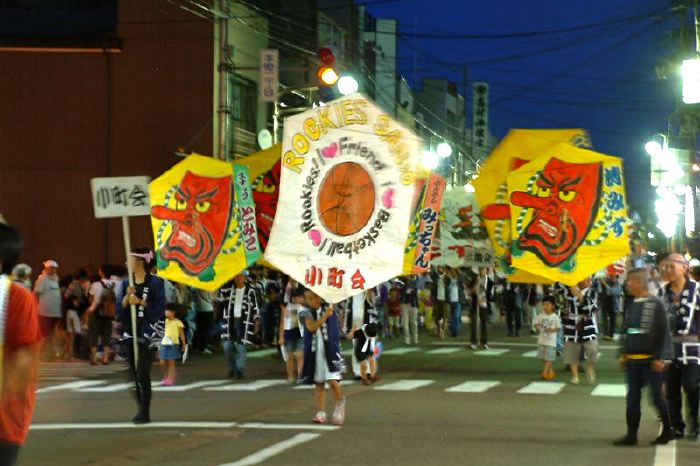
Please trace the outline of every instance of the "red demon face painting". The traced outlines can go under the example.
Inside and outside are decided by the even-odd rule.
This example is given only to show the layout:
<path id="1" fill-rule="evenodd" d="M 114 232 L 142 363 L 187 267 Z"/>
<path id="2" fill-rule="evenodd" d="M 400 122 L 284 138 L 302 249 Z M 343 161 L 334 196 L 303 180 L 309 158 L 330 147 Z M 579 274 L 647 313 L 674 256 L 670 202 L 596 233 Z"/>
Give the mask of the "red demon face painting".
<path id="1" fill-rule="evenodd" d="M 173 225 L 171 234 L 159 252 L 159 259 L 163 261 L 176 261 L 187 275 L 198 276 L 203 281 L 211 281 L 214 277 L 213 263 L 225 241 L 232 213 L 232 176 L 217 178 L 199 176 L 187 170 L 174 195 L 175 209 L 164 206 L 153 206 L 152 215 L 158 219 L 172 221 Z"/>
<path id="2" fill-rule="evenodd" d="M 602 189 L 602 163 L 577 164 L 565 162 L 553 157 L 547 163 L 536 182 L 535 194 L 514 191 L 511 196 L 512 204 L 522 207 L 535 209 L 531 222 L 526 227 L 518 240 L 518 248 L 534 253 L 548 266 L 558 266 L 571 257 L 589 233 L 597 213 Z"/>
<path id="3" fill-rule="evenodd" d="M 261 248 L 265 249 L 267 245 L 278 203 L 281 166 L 279 159 L 270 170 L 260 175 L 251 183 L 253 188 L 253 198 L 256 205 L 256 220 L 257 224 L 259 241 Z"/>

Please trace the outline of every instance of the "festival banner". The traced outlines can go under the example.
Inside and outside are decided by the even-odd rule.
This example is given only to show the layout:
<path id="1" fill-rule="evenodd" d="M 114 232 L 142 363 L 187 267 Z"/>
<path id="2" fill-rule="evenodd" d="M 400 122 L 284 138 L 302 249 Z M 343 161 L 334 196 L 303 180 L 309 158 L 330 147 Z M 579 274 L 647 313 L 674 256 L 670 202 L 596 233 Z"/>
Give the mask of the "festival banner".
<path id="1" fill-rule="evenodd" d="M 432 261 L 433 265 L 444 265 L 452 267 L 493 266 L 494 255 L 487 232 L 479 215 L 478 204 L 474 195 L 460 188 L 447 190 L 443 196 L 440 214 L 439 239 L 439 252 L 434 253 Z"/>
<path id="2" fill-rule="evenodd" d="M 214 291 L 248 266 L 241 229 L 237 220 L 233 168 L 231 164 L 209 157 L 192 154 L 150 183 L 149 188 L 151 203 L 151 220 L 155 241 L 157 264 L 159 275 L 170 280 L 208 291 Z"/>
<path id="3" fill-rule="evenodd" d="M 621 159 L 560 143 L 546 151 L 539 157 L 509 174 L 507 180 L 511 214 L 512 256 L 512 266 L 572 286 L 606 266 L 629 254 L 629 247 L 627 207 Z"/>
<path id="4" fill-rule="evenodd" d="M 416 180 L 412 219 L 409 228 L 409 234 L 405 250 L 403 270 L 403 275 L 418 274 L 430 271 L 431 251 L 435 242 L 438 229 L 438 222 L 443 194 L 447 184 L 443 177 L 434 172 L 429 172 L 427 176 Z"/>
<path id="5" fill-rule="evenodd" d="M 248 167 L 252 193 L 255 205 L 256 222 L 259 244 L 262 251 L 266 248 L 276 211 L 279 195 L 281 143 L 267 149 L 236 160 L 236 164 Z"/>
<path id="6" fill-rule="evenodd" d="M 253 199 L 248 168 L 240 165 L 234 165 L 234 183 L 238 208 L 238 223 L 240 226 L 242 239 L 246 257 L 246 263 L 250 265 L 255 263 L 260 258 L 262 253 L 259 244 L 256 223 L 255 204 Z"/>
<path id="7" fill-rule="evenodd" d="M 477 200 L 481 211 L 481 215 L 492 242 L 496 264 L 510 281 L 520 283 L 552 283 L 547 277 L 538 276 L 529 270 L 516 269 L 512 264 L 511 251 L 511 210 L 508 199 L 507 175 L 521 166 L 540 156 L 547 150 L 561 143 L 567 143 L 573 146 L 584 147 L 591 145 L 586 131 L 581 129 L 528 130 L 522 129 L 512 129 L 487 158 L 479 173 L 479 177 L 473 183 Z"/>
<path id="8" fill-rule="evenodd" d="M 274 266 L 317 293 L 328 302 L 335 303 L 399 275 L 402 271 L 404 251 L 412 208 L 418 146 L 418 138 L 395 121 L 367 98 L 359 94 L 353 94 L 288 118 L 284 121 L 284 132 L 279 203 L 264 258 Z"/>

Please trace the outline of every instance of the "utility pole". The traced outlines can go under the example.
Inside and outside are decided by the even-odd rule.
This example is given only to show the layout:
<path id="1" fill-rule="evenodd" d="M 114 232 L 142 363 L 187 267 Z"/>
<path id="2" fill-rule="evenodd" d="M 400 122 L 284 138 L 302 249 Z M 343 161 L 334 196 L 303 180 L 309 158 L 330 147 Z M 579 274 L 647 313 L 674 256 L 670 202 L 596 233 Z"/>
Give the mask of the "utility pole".
<path id="1" fill-rule="evenodd" d="M 217 158 L 223 160 L 227 160 L 228 122 L 228 116 L 230 112 L 230 105 L 228 93 L 228 11 L 227 0 L 219 0 L 219 7 L 222 14 L 219 18 L 218 22 L 219 26 L 219 58 L 218 71 L 219 85 L 218 132 L 217 145 L 215 153 Z"/>
<path id="2" fill-rule="evenodd" d="M 696 238 L 700 233 L 700 196 L 698 182 L 699 174 L 691 169 L 689 171 L 689 181 L 692 192 L 694 221 L 694 233 Z M 700 19 L 698 9 L 698 1 L 695 0 L 693 11 L 694 15 L 695 37 L 695 44 L 696 58 L 700 58 Z M 692 145 L 691 145 L 693 152 L 691 163 L 691 167 L 696 162 L 698 150 L 697 145 L 697 124 L 695 123 L 693 132 Z"/>
<path id="3" fill-rule="evenodd" d="M 467 146 L 466 139 L 468 119 L 468 72 L 468 68 L 464 65 L 462 79 L 463 77 L 464 100 L 463 98 L 464 106 L 463 112 L 464 118 L 464 123 L 462 126 L 462 142 L 461 140 L 462 149 L 459 153 L 459 161 L 458 165 L 459 173 L 458 180 L 459 184 L 463 186 L 465 183 L 465 161 Z"/>

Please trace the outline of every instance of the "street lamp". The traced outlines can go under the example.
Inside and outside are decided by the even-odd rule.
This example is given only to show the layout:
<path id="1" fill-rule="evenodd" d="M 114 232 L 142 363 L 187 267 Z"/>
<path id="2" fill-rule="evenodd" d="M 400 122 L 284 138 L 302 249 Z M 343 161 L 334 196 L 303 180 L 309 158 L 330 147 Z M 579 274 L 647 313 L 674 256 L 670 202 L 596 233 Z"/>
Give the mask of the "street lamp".
<path id="1" fill-rule="evenodd" d="M 684 60 L 681 67 L 682 85 L 682 99 L 685 104 L 695 104 L 700 103 L 700 59 L 694 59 Z"/>
<path id="2" fill-rule="evenodd" d="M 474 193 L 475 191 L 475 189 L 472 183 L 470 182 L 468 182 L 468 183 L 464 185 L 464 190 L 468 193 Z"/>
<path id="3" fill-rule="evenodd" d="M 425 150 L 422 155 L 422 162 L 425 167 L 432 170 L 439 166 L 439 159 L 437 155 L 433 152 Z"/>
<path id="4" fill-rule="evenodd" d="M 436 150 L 438 156 L 442 158 L 447 158 L 451 156 L 452 154 L 452 148 L 449 144 L 445 142 L 442 142 L 437 145 Z"/>
<path id="5" fill-rule="evenodd" d="M 359 83 L 353 76 L 349 75 L 344 75 L 339 78 L 337 82 L 337 86 L 339 91 L 342 95 L 349 95 L 354 93 L 358 91 L 359 87 Z"/>
<path id="6" fill-rule="evenodd" d="M 654 140 L 650 140 L 645 145 L 645 150 L 650 156 L 655 157 L 659 157 L 663 155 L 663 148 L 662 144 Z"/>

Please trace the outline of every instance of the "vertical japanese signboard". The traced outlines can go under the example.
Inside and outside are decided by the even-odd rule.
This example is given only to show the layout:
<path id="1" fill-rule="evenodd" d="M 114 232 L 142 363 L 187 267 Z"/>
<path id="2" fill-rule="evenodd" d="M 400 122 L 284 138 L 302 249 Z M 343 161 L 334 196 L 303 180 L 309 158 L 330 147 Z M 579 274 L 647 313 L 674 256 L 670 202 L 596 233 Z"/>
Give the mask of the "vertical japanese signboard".
<path id="1" fill-rule="evenodd" d="M 261 49 L 260 64 L 259 99 L 263 102 L 276 102 L 278 95 L 279 67 L 279 49 Z"/>
<path id="2" fill-rule="evenodd" d="M 472 136 L 472 154 L 476 157 L 482 159 L 488 155 L 488 88 L 488 84 L 483 82 L 477 82 L 473 84 L 473 95 Z"/>
<path id="3" fill-rule="evenodd" d="M 236 195 L 238 202 L 239 216 L 238 220 L 240 228 L 247 264 L 253 264 L 261 257 L 261 250 L 258 239 L 258 234 L 256 226 L 256 212 L 250 180 L 249 171 L 247 167 L 238 165 L 234 165 L 234 184 Z"/>

